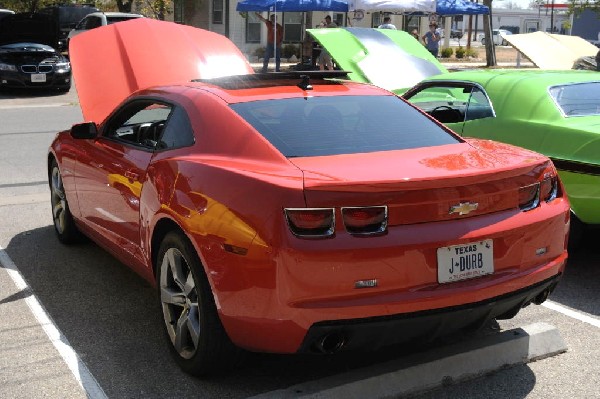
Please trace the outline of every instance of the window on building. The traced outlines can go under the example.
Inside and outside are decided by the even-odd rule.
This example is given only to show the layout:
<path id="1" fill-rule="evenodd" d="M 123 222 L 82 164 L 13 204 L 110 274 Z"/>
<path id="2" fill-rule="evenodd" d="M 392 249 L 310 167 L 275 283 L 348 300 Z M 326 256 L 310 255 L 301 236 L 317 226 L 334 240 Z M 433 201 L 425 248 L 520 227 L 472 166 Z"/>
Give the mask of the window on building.
<path id="1" fill-rule="evenodd" d="M 283 42 L 302 42 L 302 21 L 303 17 L 301 12 L 295 12 L 291 13 L 283 13 L 283 23 L 284 31 Z"/>
<path id="2" fill-rule="evenodd" d="M 377 28 L 379 25 L 383 24 L 383 14 L 382 14 L 378 12 L 374 12 L 373 14 L 372 12 L 372 22 L 371 24 L 373 28 Z"/>
<path id="3" fill-rule="evenodd" d="M 174 15 L 174 22 L 177 23 L 183 24 L 184 22 L 184 0 L 174 0 L 173 4 L 174 10 L 173 9 Z"/>
<path id="4" fill-rule="evenodd" d="M 255 14 L 254 12 L 249 12 L 245 18 L 246 24 L 245 28 L 246 30 L 246 35 L 245 35 L 247 43 L 260 43 L 261 39 L 261 29 L 262 23 Z"/>
<path id="5" fill-rule="evenodd" d="M 419 31 L 420 33 L 420 22 L 421 18 L 417 16 L 405 15 L 403 18 L 402 26 L 406 28 L 404 29 L 409 33 L 416 29 L 418 33 Z"/>
<path id="6" fill-rule="evenodd" d="M 213 0 L 212 3 L 212 23 L 215 24 L 223 24 L 223 0 Z"/>
<path id="7" fill-rule="evenodd" d="M 345 14 L 343 13 L 334 13 L 333 16 L 332 21 L 335 22 L 338 27 L 342 27 L 345 26 Z"/>

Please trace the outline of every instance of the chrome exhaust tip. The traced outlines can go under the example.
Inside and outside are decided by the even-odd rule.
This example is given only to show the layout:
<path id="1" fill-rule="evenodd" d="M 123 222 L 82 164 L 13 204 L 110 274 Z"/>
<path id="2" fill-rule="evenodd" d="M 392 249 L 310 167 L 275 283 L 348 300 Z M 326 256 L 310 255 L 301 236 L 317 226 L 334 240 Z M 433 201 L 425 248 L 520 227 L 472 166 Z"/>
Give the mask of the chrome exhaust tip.
<path id="1" fill-rule="evenodd" d="M 322 337 L 317 341 L 316 346 L 317 350 L 321 353 L 327 354 L 331 354 L 335 353 L 339 351 L 346 345 L 347 341 L 345 336 L 339 333 L 334 332 L 326 335 Z"/>

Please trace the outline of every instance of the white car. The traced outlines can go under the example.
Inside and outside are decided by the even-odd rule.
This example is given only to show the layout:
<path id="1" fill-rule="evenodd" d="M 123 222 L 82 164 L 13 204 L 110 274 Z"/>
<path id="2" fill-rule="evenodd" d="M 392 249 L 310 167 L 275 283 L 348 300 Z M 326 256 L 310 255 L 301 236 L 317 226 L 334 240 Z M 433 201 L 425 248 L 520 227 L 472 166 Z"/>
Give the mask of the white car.
<path id="1" fill-rule="evenodd" d="M 70 40 L 75 36 L 88 30 L 112 24 L 118 22 L 120 22 L 137 18 L 143 18 L 144 16 L 140 14 L 113 12 L 95 12 L 89 14 L 82 19 L 70 32 L 67 39 L 67 47 L 68 47 Z"/>
<path id="2" fill-rule="evenodd" d="M 507 45 L 507 41 L 503 37 L 512 34 L 512 32 L 507 30 L 501 29 L 493 29 L 492 32 L 493 43 L 496 45 Z M 485 34 L 479 34 L 479 39 L 482 45 L 485 45 L 486 41 L 486 39 Z"/>
<path id="3" fill-rule="evenodd" d="M 15 14 L 15 12 L 11 10 L 5 9 L 0 9 L 0 19 L 1 19 L 6 16 L 10 15 Z"/>

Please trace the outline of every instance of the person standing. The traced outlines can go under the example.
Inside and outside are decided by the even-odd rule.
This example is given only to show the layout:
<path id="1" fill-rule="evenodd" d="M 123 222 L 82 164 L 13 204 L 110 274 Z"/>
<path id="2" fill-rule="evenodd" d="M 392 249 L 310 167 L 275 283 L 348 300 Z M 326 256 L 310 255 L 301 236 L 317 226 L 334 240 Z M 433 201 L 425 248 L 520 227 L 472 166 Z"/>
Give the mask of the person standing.
<path id="1" fill-rule="evenodd" d="M 419 35 L 417 29 L 413 29 L 410 34 L 418 41 L 419 41 Z"/>
<path id="2" fill-rule="evenodd" d="M 429 31 L 422 36 L 422 39 L 426 47 L 430 52 L 433 56 L 434 55 L 437 59 L 439 50 L 439 43 L 441 39 L 441 35 L 437 30 L 437 23 L 431 22 L 429 25 Z"/>
<path id="3" fill-rule="evenodd" d="M 258 12 L 255 12 L 256 16 L 262 21 L 264 22 L 267 28 L 267 45 L 263 62 L 262 73 L 266 73 L 268 68 L 268 64 L 271 57 L 275 56 L 275 71 L 280 72 L 281 52 L 281 45 L 283 37 L 283 28 L 281 24 L 277 23 L 275 14 L 271 14 L 269 21 Z"/>
<path id="4" fill-rule="evenodd" d="M 333 70 L 333 62 L 331 56 L 327 50 L 323 48 L 319 56 L 319 66 L 320 70 Z M 320 27 L 329 28 L 337 28 L 337 24 L 331 20 L 331 18 L 328 14 L 320 25 Z"/>
<path id="5" fill-rule="evenodd" d="M 397 29 L 396 26 L 391 23 L 391 17 L 387 16 L 385 18 L 384 16 L 383 24 L 379 25 L 378 28 L 379 29 L 391 29 L 395 30 Z"/>

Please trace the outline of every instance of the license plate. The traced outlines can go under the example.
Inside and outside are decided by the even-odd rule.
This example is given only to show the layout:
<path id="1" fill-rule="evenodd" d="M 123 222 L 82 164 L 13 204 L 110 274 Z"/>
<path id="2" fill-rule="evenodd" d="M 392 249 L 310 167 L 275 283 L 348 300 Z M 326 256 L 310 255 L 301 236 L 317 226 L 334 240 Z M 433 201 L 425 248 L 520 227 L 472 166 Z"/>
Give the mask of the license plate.
<path id="1" fill-rule="evenodd" d="M 46 74 L 32 74 L 31 77 L 31 82 L 46 82 Z"/>
<path id="2" fill-rule="evenodd" d="M 482 276 L 494 273 L 493 244 L 493 240 L 490 239 L 482 241 L 459 245 L 437 248 L 438 272 L 438 283 L 448 283 Z"/>

